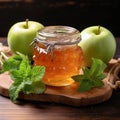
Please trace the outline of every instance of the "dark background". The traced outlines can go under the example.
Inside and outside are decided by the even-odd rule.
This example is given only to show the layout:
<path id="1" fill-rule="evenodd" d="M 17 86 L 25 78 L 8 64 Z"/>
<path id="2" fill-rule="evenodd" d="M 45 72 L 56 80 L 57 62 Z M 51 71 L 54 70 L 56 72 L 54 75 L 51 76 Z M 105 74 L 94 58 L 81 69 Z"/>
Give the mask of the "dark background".
<path id="1" fill-rule="evenodd" d="M 120 1 L 118 0 L 70 0 L 6 0 L 0 1 L 0 36 L 5 37 L 7 36 L 8 31 L 12 25 L 16 23 L 16 22 L 23 21 L 27 18 L 30 20 L 37 21 L 41 23 L 45 26 L 50 25 L 66 25 L 74 27 L 80 30 L 80 31 L 89 26 L 98 25 L 104 26 L 105 27 L 109 29 L 115 36 L 116 37 L 120 36 Z"/>

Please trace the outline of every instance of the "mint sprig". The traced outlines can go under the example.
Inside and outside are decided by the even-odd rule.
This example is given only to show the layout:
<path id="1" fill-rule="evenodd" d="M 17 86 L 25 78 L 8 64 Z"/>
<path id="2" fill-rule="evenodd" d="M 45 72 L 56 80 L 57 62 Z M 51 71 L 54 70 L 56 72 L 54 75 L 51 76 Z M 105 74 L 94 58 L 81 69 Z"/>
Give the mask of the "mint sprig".
<path id="1" fill-rule="evenodd" d="M 9 71 L 11 78 L 14 82 L 13 83 L 9 89 L 9 94 L 12 101 L 15 101 L 18 97 L 20 92 L 24 92 L 24 93 L 28 94 L 32 93 L 39 94 L 44 92 L 46 88 L 45 84 L 41 81 L 44 75 L 45 71 L 45 67 L 43 66 L 33 66 L 30 59 L 26 56 L 20 53 L 17 55 L 15 55 L 11 57 L 7 60 L 4 63 L 2 67 L 2 72 Z"/>
<path id="2" fill-rule="evenodd" d="M 102 87 L 104 84 L 102 80 L 107 76 L 104 74 L 104 71 L 107 65 L 101 60 L 96 58 L 92 58 L 92 64 L 90 68 L 84 67 L 82 68 L 83 72 L 83 74 L 77 75 L 72 77 L 75 81 L 79 83 L 78 91 L 80 92 L 84 92 L 89 90 L 95 87 Z"/>

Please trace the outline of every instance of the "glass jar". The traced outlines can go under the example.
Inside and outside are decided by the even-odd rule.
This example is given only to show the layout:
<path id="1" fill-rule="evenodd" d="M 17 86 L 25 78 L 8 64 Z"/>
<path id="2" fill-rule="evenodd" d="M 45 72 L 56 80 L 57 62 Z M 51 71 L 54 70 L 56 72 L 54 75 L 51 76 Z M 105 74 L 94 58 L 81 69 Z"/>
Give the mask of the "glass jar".
<path id="1" fill-rule="evenodd" d="M 78 45 L 81 39 L 80 38 L 80 32 L 76 29 L 72 27 L 66 26 L 46 26 L 46 27 L 42 29 L 39 31 L 38 32 L 34 41 L 35 43 L 33 59 L 35 67 L 36 66 L 45 66 L 46 68 L 45 74 L 43 80 L 43 81 L 46 85 L 57 86 L 64 86 L 72 84 L 75 81 L 70 77 L 80 73 L 80 70 L 84 63 L 83 54 L 82 50 Z"/>

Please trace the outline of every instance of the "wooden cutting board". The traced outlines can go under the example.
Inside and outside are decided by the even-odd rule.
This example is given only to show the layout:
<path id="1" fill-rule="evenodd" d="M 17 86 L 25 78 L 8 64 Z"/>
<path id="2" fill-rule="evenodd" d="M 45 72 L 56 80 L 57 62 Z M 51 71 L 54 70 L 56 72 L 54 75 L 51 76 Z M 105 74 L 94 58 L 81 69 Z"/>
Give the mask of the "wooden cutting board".
<path id="1" fill-rule="evenodd" d="M 94 88 L 86 92 L 81 92 L 83 93 L 77 92 L 77 87 L 78 87 L 77 83 L 74 83 L 68 86 L 62 87 L 53 87 L 47 86 L 47 89 L 44 94 L 26 94 L 20 93 L 19 98 L 17 99 L 21 100 L 22 99 L 27 100 L 49 102 L 60 103 L 68 105 L 77 106 L 84 106 L 93 104 L 97 104 L 103 102 L 107 100 L 111 97 L 113 89 L 110 86 L 107 82 L 108 77 L 107 77 L 103 80 L 104 82 L 104 86 L 101 88 Z M 3 96 L 9 97 L 9 93 L 8 91 L 13 81 L 11 79 L 8 73 L 4 73 L 0 75 L 0 94 Z M 106 71 L 108 73 L 112 67 L 114 65 L 110 63 L 107 68 Z M 114 60 L 111 61 L 114 63 Z"/>

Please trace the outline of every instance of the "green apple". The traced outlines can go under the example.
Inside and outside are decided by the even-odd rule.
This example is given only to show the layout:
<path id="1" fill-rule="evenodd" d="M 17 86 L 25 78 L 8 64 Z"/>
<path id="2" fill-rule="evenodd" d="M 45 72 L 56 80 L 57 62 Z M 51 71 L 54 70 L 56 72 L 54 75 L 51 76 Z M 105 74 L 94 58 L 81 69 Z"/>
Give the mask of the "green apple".
<path id="1" fill-rule="evenodd" d="M 89 27 L 88 27 L 81 31 L 81 39 L 82 39 L 78 45 L 83 49 L 84 58 L 85 62 L 85 66 L 91 66 L 91 60 L 92 62 L 91 58 L 96 58 L 100 59 L 104 62 L 107 63 L 114 57 L 116 50 L 116 41 L 114 36 L 113 35 L 107 28 L 98 26 L 91 26 Z"/>
<path id="2" fill-rule="evenodd" d="M 14 53 L 19 52 L 26 55 L 31 56 L 32 56 L 33 52 L 33 46 L 30 46 L 31 41 L 32 42 L 36 35 L 38 30 L 39 30 L 44 27 L 41 23 L 34 21 L 28 21 L 28 19 L 26 19 L 26 21 L 19 22 L 13 25 L 8 32 L 7 41 L 8 41 L 8 45 L 13 52 Z"/>

